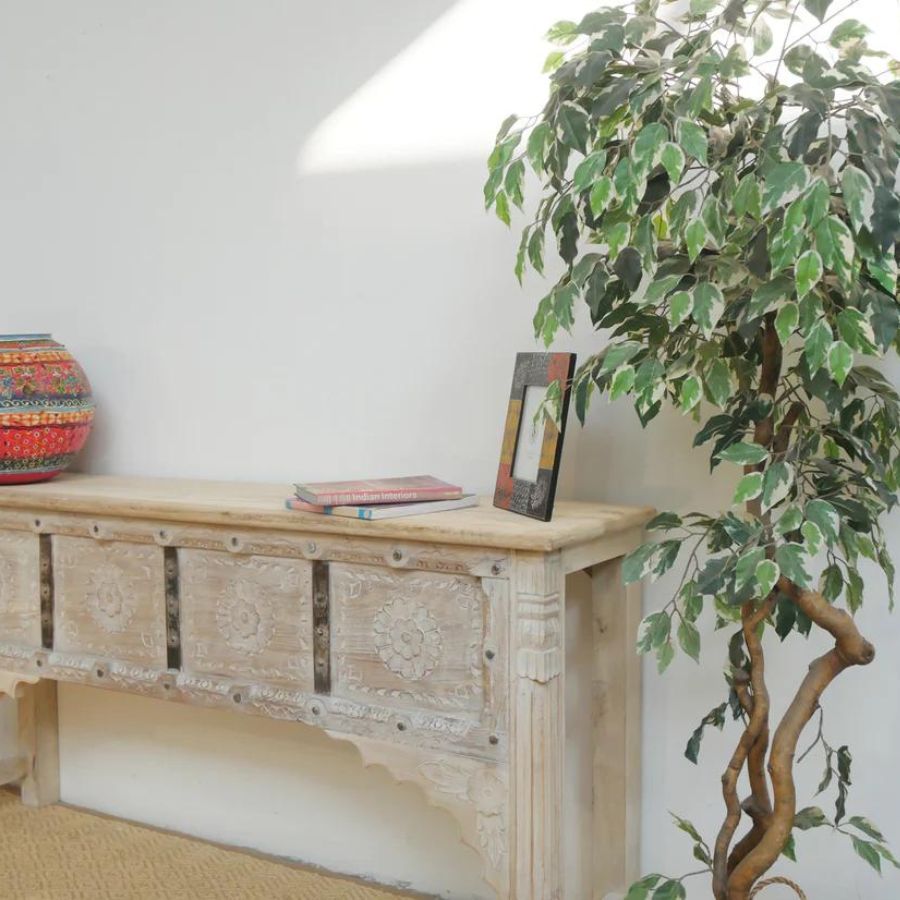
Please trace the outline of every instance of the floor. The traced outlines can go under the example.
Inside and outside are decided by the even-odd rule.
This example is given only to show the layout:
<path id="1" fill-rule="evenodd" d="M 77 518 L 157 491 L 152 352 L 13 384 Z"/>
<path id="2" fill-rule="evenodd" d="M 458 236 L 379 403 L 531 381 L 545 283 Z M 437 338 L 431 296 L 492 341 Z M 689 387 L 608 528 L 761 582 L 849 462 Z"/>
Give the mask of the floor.
<path id="1" fill-rule="evenodd" d="M 249 852 L 235 850 L 62 806 L 34 810 L 22 807 L 16 794 L 0 790 L 0 896 L 5 900 L 289 900 L 390 900 L 413 896 L 269 859 Z"/>

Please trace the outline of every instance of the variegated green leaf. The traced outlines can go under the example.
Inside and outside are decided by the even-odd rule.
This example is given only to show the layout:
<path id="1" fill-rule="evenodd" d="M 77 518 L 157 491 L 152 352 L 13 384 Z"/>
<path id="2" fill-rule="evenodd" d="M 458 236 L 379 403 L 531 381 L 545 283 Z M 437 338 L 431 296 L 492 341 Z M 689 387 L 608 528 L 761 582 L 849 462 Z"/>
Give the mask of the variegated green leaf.
<path id="1" fill-rule="evenodd" d="M 859 309 L 848 307 L 840 312 L 837 317 L 837 324 L 840 337 L 853 349 L 861 352 L 872 353 L 876 352 L 874 330 L 866 317 Z"/>
<path id="2" fill-rule="evenodd" d="M 591 189 L 589 199 L 590 206 L 594 217 L 598 217 L 606 210 L 615 194 L 615 190 L 612 178 L 608 176 L 604 175 L 595 180 Z"/>
<path id="3" fill-rule="evenodd" d="M 782 461 L 773 464 L 767 468 L 764 474 L 762 497 L 762 510 L 766 511 L 779 503 L 786 498 L 793 484 L 794 477 L 792 467 L 787 463 Z"/>
<path id="4" fill-rule="evenodd" d="M 710 238 L 706 225 L 702 219 L 697 218 L 692 220 L 688 225 L 685 231 L 685 238 L 689 257 L 692 262 L 694 262 Z"/>
<path id="5" fill-rule="evenodd" d="M 603 149 L 590 153 L 577 167 L 573 176 L 573 189 L 577 192 L 583 191 L 592 185 L 603 172 L 606 163 L 607 155 Z"/>
<path id="6" fill-rule="evenodd" d="M 871 229 L 873 220 L 875 195 L 874 187 L 868 175 L 859 168 L 848 164 L 841 173 L 841 185 L 844 198 L 851 221 L 857 232 L 863 228 Z"/>
<path id="7" fill-rule="evenodd" d="M 763 483 L 763 473 L 757 472 L 744 475 L 739 482 L 732 500 L 733 504 L 741 504 L 756 498 L 762 493 Z"/>
<path id="8" fill-rule="evenodd" d="M 610 399 L 614 400 L 627 393 L 632 389 L 635 379 L 635 371 L 632 366 L 626 364 L 618 369 L 614 374 L 610 386 Z"/>
<path id="9" fill-rule="evenodd" d="M 690 375 L 682 382 L 679 399 L 680 405 L 683 411 L 687 412 L 694 408 L 701 399 L 702 391 L 702 386 L 700 380 L 696 376 Z"/>
<path id="10" fill-rule="evenodd" d="M 804 538 L 805 549 L 810 556 L 815 556 L 820 552 L 823 542 L 823 535 L 819 528 L 812 522 L 806 520 L 801 527 L 801 532 Z"/>
<path id="11" fill-rule="evenodd" d="M 660 123 L 651 123 L 643 127 L 637 135 L 632 146 L 632 160 L 645 170 L 651 167 L 664 144 L 668 141 L 668 129 Z"/>
<path id="12" fill-rule="evenodd" d="M 758 180 L 750 173 L 741 179 L 732 201 L 735 215 L 739 217 L 749 214 L 758 220 L 761 216 L 762 200 L 762 192 Z"/>
<path id="13" fill-rule="evenodd" d="M 780 575 L 780 571 L 778 565 L 772 560 L 765 559 L 758 564 L 755 571 L 755 576 L 759 595 L 766 598 L 774 588 Z"/>
<path id="14" fill-rule="evenodd" d="M 812 327 L 806 338 L 803 352 L 810 370 L 811 376 L 815 374 L 827 361 L 829 351 L 833 343 L 833 334 L 826 319 L 820 318 Z"/>
<path id="15" fill-rule="evenodd" d="M 795 265 L 795 278 L 798 297 L 802 299 L 821 279 L 823 272 L 822 258 L 816 250 L 808 250 L 800 256 Z"/>
<path id="16" fill-rule="evenodd" d="M 778 310 L 775 320 L 775 325 L 776 331 L 782 346 L 786 345 L 790 337 L 797 328 L 799 321 L 799 309 L 796 303 L 788 302 Z"/>
<path id="17" fill-rule="evenodd" d="M 768 450 L 764 447 L 758 444 L 751 444 L 742 442 L 738 442 L 719 452 L 716 456 L 721 460 L 742 465 L 757 465 L 768 459 Z"/>
<path id="18" fill-rule="evenodd" d="M 701 282 L 695 286 L 693 293 L 693 306 L 692 315 L 706 338 L 711 336 L 724 311 L 725 303 L 721 289 L 717 285 L 710 282 Z"/>
<path id="19" fill-rule="evenodd" d="M 686 154 L 695 158 L 703 165 L 707 165 L 708 139 L 705 129 L 690 120 L 682 118 L 676 122 L 676 136 L 679 144 Z"/>
<path id="20" fill-rule="evenodd" d="M 775 530 L 777 534 L 784 535 L 799 529 L 802 523 L 803 515 L 799 507 L 795 506 L 789 506 L 784 511 L 776 522 Z"/>
<path id="21" fill-rule="evenodd" d="M 761 547 L 757 547 L 746 551 L 738 558 L 735 569 L 735 587 L 737 591 L 741 591 L 756 578 L 757 569 L 759 565 L 765 558 L 765 549 Z"/>
<path id="22" fill-rule="evenodd" d="M 839 386 L 843 384 L 853 365 L 853 351 L 843 340 L 836 340 L 828 350 L 826 361 L 826 365 L 830 373 Z"/>
<path id="23" fill-rule="evenodd" d="M 715 359 L 710 365 L 705 374 L 704 379 L 709 396 L 718 407 L 724 408 L 731 397 L 734 389 L 730 370 L 728 365 L 723 359 Z"/>
<path id="24" fill-rule="evenodd" d="M 807 503 L 804 512 L 806 519 L 816 525 L 829 545 L 837 541 L 840 527 L 840 516 L 832 504 L 823 499 L 815 498 Z"/>
<path id="25" fill-rule="evenodd" d="M 783 162 L 775 165 L 766 175 L 763 202 L 763 212 L 767 213 L 779 207 L 787 205 L 799 197 L 808 186 L 810 178 L 809 171 L 803 163 L 797 162 Z"/>
<path id="26" fill-rule="evenodd" d="M 792 280 L 785 276 L 779 276 L 774 279 L 763 284 L 754 290 L 748 305 L 747 314 L 749 318 L 755 318 L 763 315 L 778 304 L 792 296 L 794 288 Z"/>
<path id="27" fill-rule="evenodd" d="M 669 296 L 669 320 L 673 328 L 678 326 L 686 320 L 690 314 L 693 304 L 693 299 L 690 293 L 683 291 L 679 291 Z"/>
<path id="28" fill-rule="evenodd" d="M 658 160 L 663 166 L 667 172 L 671 187 L 677 186 L 680 181 L 686 162 L 686 158 L 684 153 L 679 145 L 671 142 L 667 142 L 662 147 L 658 155 Z"/>
<path id="29" fill-rule="evenodd" d="M 776 561 L 782 574 L 802 588 L 807 588 L 811 586 L 811 577 L 807 568 L 808 558 L 805 549 L 802 545 L 793 543 L 780 545 L 776 550 Z"/>

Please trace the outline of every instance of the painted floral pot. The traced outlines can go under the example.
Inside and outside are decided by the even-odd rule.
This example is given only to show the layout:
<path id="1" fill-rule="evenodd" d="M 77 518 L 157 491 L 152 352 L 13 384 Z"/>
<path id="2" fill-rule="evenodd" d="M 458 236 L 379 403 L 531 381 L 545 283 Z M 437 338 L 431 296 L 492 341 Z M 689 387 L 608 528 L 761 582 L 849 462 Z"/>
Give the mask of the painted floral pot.
<path id="1" fill-rule="evenodd" d="M 95 408 L 89 382 L 81 367 L 65 347 L 43 334 L 0 335 L 0 485 L 36 482 L 51 479 L 65 469 L 85 443 L 92 426 Z"/>

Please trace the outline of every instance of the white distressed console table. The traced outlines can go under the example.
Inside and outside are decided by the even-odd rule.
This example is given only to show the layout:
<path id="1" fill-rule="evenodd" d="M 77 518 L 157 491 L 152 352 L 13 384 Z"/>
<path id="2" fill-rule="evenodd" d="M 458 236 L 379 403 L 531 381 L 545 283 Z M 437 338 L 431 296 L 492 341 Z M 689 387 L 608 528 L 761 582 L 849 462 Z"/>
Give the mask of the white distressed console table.
<path id="1" fill-rule="evenodd" d="M 282 510 L 286 486 L 69 475 L 48 484 L 0 488 L 0 691 L 18 699 L 20 753 L 0 762 L 0 783 L 21 781 L 23 801 L 36 806 L 59 799 L 56 682 L 72 682 L 307 723 L 358 747 L 366 764 L 381 764 L 398 779 L 419 784 L 429 801 L 457 817 L 463 838 L 483 860 L 485 878 L 502 899 L 583 900 L 623 888 L 636 873 L 638 850 L 640 670 L 632 647 L 641 609 L 638 595 L 621 587 L 620 558 L 637 544 L 650 510 L 560 501 L 552 523 L 535 522 L 489 506 L 373 523 Z M 592 778 L 593 813 L 579 823 L 565 801 L 566 723 L 565 678 L 586 680 L 587 698 L 570 730 Z M 586 674 L 566 652 L 566 574 L 590 573 L 585 613 L 576 617 L 591 644 Z"/>

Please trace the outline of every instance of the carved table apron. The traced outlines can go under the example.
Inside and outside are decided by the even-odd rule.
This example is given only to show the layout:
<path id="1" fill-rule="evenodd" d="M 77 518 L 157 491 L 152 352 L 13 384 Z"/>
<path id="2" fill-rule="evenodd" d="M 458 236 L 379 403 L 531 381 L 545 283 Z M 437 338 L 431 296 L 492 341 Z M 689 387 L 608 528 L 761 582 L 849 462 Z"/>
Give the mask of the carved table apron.
<path id="1" fill-rule="evenodd" d="M 362 522 L 281 510 L 286 487 L 70 475 L 49 483 L 0 490 L 0 690 L 19 704 L 19 754 L 0 761 L 0 784 L 18 781 L 28 804 L 54 803 L 59 797 L 56 682 L 72 682 L 306 723 L 358 746 L 365 763 L 383 765 L 399 780 L 416 782 L 431 802 L 456 816 L 464 839 L 482 858 L 485 879 L 502 899 L 588 900 L 622 888 L 638 873 L 640 671 L 633 648 L 641 600 L 621 585 L 620 558 L 638 544 L 648 509 L 559 502 L 553 522 L 540 524 L 482 504 L 478 508 L 378 522 Z M 583 616 L 574 609 L 590 659 L 583 679 L 574 653 L 566 655 L 566 576 L 583 571 L 590 575 Z M 566 799 L 567 729 L 570 752 L 588 759 L 588 815 Z M 577 721 L 566 723 L 566 677 L 585 680 L 591 695 Z"/>

